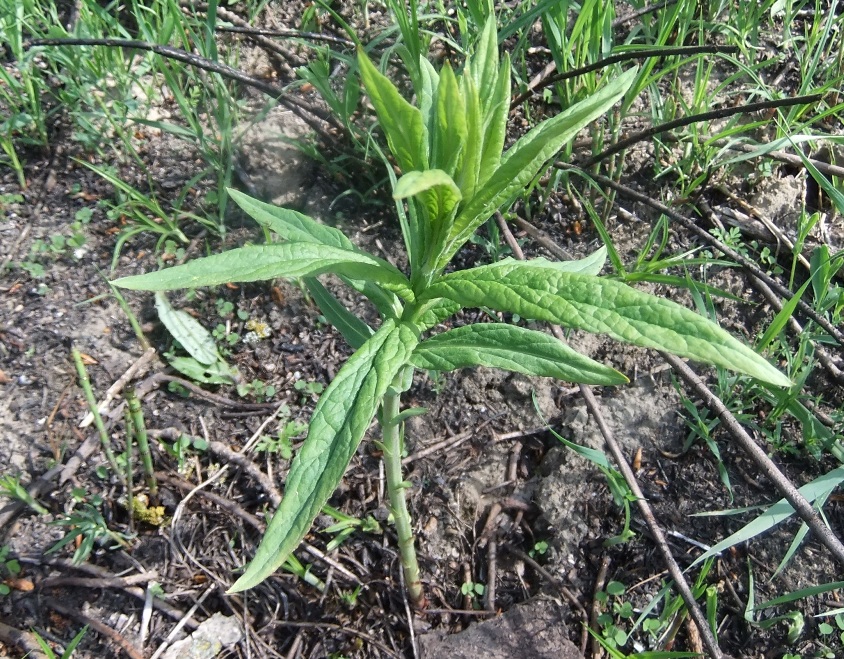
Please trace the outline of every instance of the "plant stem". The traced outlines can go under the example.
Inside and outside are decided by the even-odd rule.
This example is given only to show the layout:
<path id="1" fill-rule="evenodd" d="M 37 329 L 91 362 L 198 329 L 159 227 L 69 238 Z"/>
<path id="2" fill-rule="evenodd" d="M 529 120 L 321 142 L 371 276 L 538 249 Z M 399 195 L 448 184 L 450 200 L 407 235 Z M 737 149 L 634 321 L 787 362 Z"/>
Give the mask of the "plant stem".
<path id="1" fill-rule="evenodd" d="M 90 411 L 94 419 L 94 423 L 100 437 L 103 450 L 110 465 L 115 474 L 125 486 L 125 481 L 122 473 L 118 465 L 111 446 L 110 438 L 98 409 L 97 401 L 94 395 L 88 375 L 80 353 L 78 349 L 73 348 L 71 353 L 78 374 L 80 385 L 84 394 Z"/>
<path id="2" fill-rule="evenodd" d="M 134 387 L 130 386 L 125 389 L 124 393 L 133 427 L 135 437 L 137 441 L 139 453 L 141 458 L 149 490 L 152 497 L 156 497 L 158 491 L 157 482 L 155 476 L 142 409 L 135 393 Z"/>
<path id="3" fill-rule="evenodd" d="M 401 429 L 401 423 L 396 421 L 400 408 L 400 394 L 388 392 L 384 397 L 382 405 L 382 430 L 383 456 L 388 496 L 398 538 L 400 557 L 406 588 L 412 605 L 416 608 L 422 608 L 425 602 L 416 555 L 411 521 L 406 502 L 405 492 L 407 485 L 403 479 L 401 464 L 403 439 Z M 396 377 L 396 383 L 400 380 L 402 374 Z"/>

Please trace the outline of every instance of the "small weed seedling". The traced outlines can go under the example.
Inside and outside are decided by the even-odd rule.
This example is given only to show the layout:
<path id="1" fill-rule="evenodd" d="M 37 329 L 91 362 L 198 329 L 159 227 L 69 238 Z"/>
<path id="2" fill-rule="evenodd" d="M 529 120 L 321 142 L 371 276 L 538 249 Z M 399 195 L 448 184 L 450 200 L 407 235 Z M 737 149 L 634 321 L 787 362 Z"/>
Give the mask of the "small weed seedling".
<path id="1" fill-rule="evenodd" d="M 15 559 L 9 558 L 10 549 L 8 545 L 4 545 L 0 547 L 0 579 L 16 578 L 21 571 L 20 563 Z M 0 596 L 8 595 L 11 591 L 10 586 L 0 581 Z"/>
<path id="2" fill-rule="evenodd" d="M 401 410 L 401 395 L 411 386 L 415 369 L 445 371 L 478 365 L 590 384 L 619 385 L 628 381 L 622 374 L 581 354 L 547 334 L 504 323 L 480 323 L 428 334 L 463 308 L 482 308 L 588 331 L 742 372 L 779 387 L 791 382 L 761 356 L 705 318 L 673 302 L 644 293 L 617 281 L 599 277 L 607 253 L 603 249 L 580 261 L 554 263 L 540 258 L 524 262 L 511 260 L 445 273 L 455 254 L 496 211 L 505 210 L 575 135 L 625 96 L 637 73 L 633 69 L 604 84 L 594 94 L 532 129 L 503 154 L 510 100 L 510 66 L 507 58 L 499 62 L 494 20 L 489 21 L 460 75 L 447 63 L 439 72 L 422 56 L 413 79 L 416 105 L 409 103 L 361 50 L 357 61 L 363 83 L 401 176 L 388 166 L 409 264 L 408 273 L 356 247 L 343 233 L 296 212 L 266 204 L 233 190 L 229 195 L 250 215 L 285 242 L 247 246 L 152 273 L 120 279 L 114 284 L 127 289 L 161 291 L 279 278 L 303 278 L 324 315 L 356 350 L 318 399 L 306 439 L 291 464 L 283 497 L 252 562 L 229 592 L 253 588 L 281 566 L 297 546 L 340 481 L 374 416 L 378 418 L 387 487 L 408 594 L 415 606 L 425 602 L 405 495 L 411 485 L 402 478 L 403 421 L 421 410 Z M 328 272 L 336 275 L 372 302 L 383 320 L 377 331 L 347 310 L 315 278 Z"/>
<path id="3" fill-rule="evenodd" d="M 70 659 L 75 651 L 77 647 L 88 631 L 88 625 L 81 629 L 67 645 L 61 655 L 56 654 L 55 652 L 43 637 L 33 630 L 32 634 L 41 648 L 47 659 Z"/>

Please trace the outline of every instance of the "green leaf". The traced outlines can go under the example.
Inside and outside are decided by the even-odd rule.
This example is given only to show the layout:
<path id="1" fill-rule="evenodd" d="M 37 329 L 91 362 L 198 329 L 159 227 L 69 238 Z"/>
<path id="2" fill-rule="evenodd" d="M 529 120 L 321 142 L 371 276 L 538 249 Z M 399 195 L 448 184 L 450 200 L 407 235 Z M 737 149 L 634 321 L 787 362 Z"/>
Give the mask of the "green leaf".
<path id="1" fill-rule="evenodd" d="M 589 275 L 598 275 L 601 271 L 606 263 L 607 253 L 607 248 L 603 246 L 590 255 L 582 259 L 566 261 L 550 261 L 544 258 L 540 257 L 524 261 L 519 261 L 509 257 L 501 260 L 495 265 L 520 265 L 526 267 L 534 267 L 554 270 L 560 272 L 564 272 Z"/>
<path id="2" fill-rule="evenodd" d="M 392 82 L 378 71 L 363 51 L 358 49 L 358 61 L 362 79 L 368 95 L 375 109 L 380 125 L 384 132 L 390 148 L 403 172 L 428 169 L 428 156 L 426 138 L 421 111 L 405 100 Z"/>
<path id="3" fill-rule="evenodd" d="M 447 61 L 440 73 L 439 83 L 436 98 L 436 118 L 432 138 L 431 167 L 441 169 L 451 177 L 456 171 L 460 161 L 467 134 L 467 119 L 464 101 L 460 92 L 457 79 L 452 70 L 450 65 Z"/>
<path id="4" fill-rule="evenodd" d="M 462 98 L 463 96 L 467 117 L 467 133 L 465 145 L 463 151 L 463 160 L 461 166 L 455 174 L 454 178 L 464 198 L 468 200 L 474 196 L 477 190 L 481 173 L 481 164 L 485 138 L 483 130 L 483 117 L 478 89 L 472 76 L 464 74 L 460 79 Z M 486 172 L 485 175 L 488 179 L 492 172 Z"/>
<path id="5" fill-rule="evenodd" d="M 478 185 L 483 186 L 496 170 L 500 164 L 506 137 L 507 123 L 510 107 L 511 90 L 510 63 L 509 57 L 505 55 L 496 83 L 494 87 L 479 86 L 479 97 L 488 100 L 482 105 L 483 119 L 483 143 L 478 181 Z"/>
<path id="6" fill-rule="evenodd" d="M 757 341 L 757 350 L 764 351 L 768 346 L 780 333 L 785 327 L 789 320 L 794 314 L 796 308 L 802 297 L 812 280 L 808 279 L 803 285 L 790 299 L 786 301 L 782 308 L 777 314 L 761 338 Z"/>
<path id="7" fill-rule="evenodd" d="M 431 169 L 423 171 L 410 171 L 398 180 L 393 193 L 393 198 L 398 200 L 418 195 L 424 192 L 442 187 L 443 191 L 438 193 L 441 197 L 451 200 L 452 207 L 461 200 L 462 196 L 459 189 L 447 172 L 440 169 Z"/>
<path id="8" fill-rule="evenodd" d="M 778 386 L 790 386 L 790 381 L 755 352 L 710 321 L 673 302 L 638 291 L 617 281 L 512 262 L 460 271 L 443 277 L 426 291 L 425 298 L 446 297 L 465 307 L 487 307 L 590 332 L 607 334 L 615 339 L 644 347 L 661 350 L 744 373 Z"/>
<path id="9" fill-rule="evenodd" d="M 575 351 L 557 339 L 544 333 L 506 324 L 474 324 L 447 331 L 421 342 L 414 352 L 410 362 L 418 368 L 441 371 L 448 371 L 466 367 L 479 366 L 493 367 L 531 375 L 556 378 L 566 381 L 602 385 L 617 385 L 629 382 L 625 376 Z"/>
<path id="10" fill-rule="evenodd" d="M 755 519 L 725 539 L 713 546 L 693 562 L 691 567 L 731 547 L 747 541 L 769 530 L 792 516 L 795 511 L 789 502 L 783 498 L 772 505 Z M 844 481 L 844 467 L 838 467 L 806 484 L 799 488 L 799 492 L 810 502 L 826 496 Z M 771 606 L 770 602 L 765 606 Z"/>
<path id="11" fill-rule="evenodd" d="M 241 209 L 260 224 L 268 229 L 286 241 L 322 244 L 349 250 L 360 251 L 342 232 L 335 228 L 324 225 L 307 216 L 287 208 L 280 207 L 260 201 L 232 188 L 227 188 L 228 193 Z"/>
<path id="12" fill-rule="evenodd" d="M 324 225 L 301 213 L 262 202 L 236 190 L 228 189 L 230 196 L 243 210 L 260 224 L 286 241 L 321 244 L 346 249 L 363 254 L 368 254 L 356 246 L 338 229 Z M 396 313 L 400 306 L 395 296 L 371 281 L 344 278 L 344 282 L 370 299 L 382 315 L 389 316 Z"/>
<path id="13" fill-rule="evenodd" d="M 446 233 L 448 227 L 443 225 L 450 219 L 452 212 L 462 198 L 460 191 L 449 174 L 441 169 L 431 169 L 420 172 L 415 170 L 407 173 L 398 180 L 393 196 L 397 200 L 417 196 L 428 212 L 427 220 L 432 241 L 436 240 L 435 236 Z"/>
<path id="14" fill-rule="evenodd" d="M 420 332 L 424 332 L 437 325 L 458 312 L 461 308 L 459 304 L 445 298 L 441 298 L 426 303 L 420 311 L 416 319 L 415 324 Z"/>
<path id="15" fill-rule="evenodd" d="M 174 309 L 170 304 L 165 295 L 159 292 L 155 296 L 155 305 L 159 318 L 170 333 L 196 361 L 206 366 L 215 363 L 218 359 L 217 347 L 212 335 L 196 320 L 186 312 Z"/>
<path id="16" fill-rule="evenodd" d="M 837 581 L 794 591 L 785 595 L 778 597 L 758 606 L 755 610 L 760 611 L 764 609 L 796 601 L 807 597 L 811 597 L 835 590 L 844 589 L 844 581 Z"/>
<path id="17" fill-rule="evenodd" d="M 214 286 L 231 282 L 246 282 L 266 280 L 282 277 L 310 277 L 329 272 L 354 279 L 372 280 L 401 294 L 410 295 L 409 283 L 402 273 L 389 263 L 376 257 L 345 249 L 312 243 L 293 242 L 280 244 L 246 246 L 192 261 L 186 264 L 146 274 L 122 278 L 112 282 L 115 286 L 136 290 L 171 290 L 204 286 Z"/>
<path id="18" fill-rule="evenodd" d="M 315 278 L 306 278 L 304 281 L 311 295 L 330 324 L 337 329 L 352 348 L 357 349 L 363 345 L 374 333 L 370 327 L 340 304 L 334 296 Z"/>
<path id="19" fill-rule="evenodd" d="M 202 364 L 191 357 L 173 357 L 167 361 L 175 369 L 192 380 L 206 384 L 229 384 L 241 382 L 241 377 L 236 367 L 230 365 L 220 357 L 213 364 Z"/>
<path id="20" fill-rule="evenodd" d="M 389 319 L 345 364 L 320 398 L 311 421 L 307 438 L 293 460 L 285 486 L 285 495 L 270 524 L 254 558 L 245 572 L 227 592 L 234 593 L 254 587 L 273 573 L 297 546 L 309 529 L 314 519 L 337 486 L 369 425 L 381 400 L 395 376 L 405 365 L 418 341 L 417 334 L 408 326 Z"/>
<path id="21" fill-rule="evenodd" d="M 622 97 L 634 80 L 636 73 L 635 68 L 622 74 L 590 97 L 572 106 L 559 115 L 542 123 L 523 137 L 504 155 L 498 168 L 486 183 L 467 201 L 455 220 L 443 252 L 438 261 L 436 270 L 441 271 L 460 247 L 486 219 L 527 186 L 553 156 L 586 125 L 603 115 L 612 105 Z"/>

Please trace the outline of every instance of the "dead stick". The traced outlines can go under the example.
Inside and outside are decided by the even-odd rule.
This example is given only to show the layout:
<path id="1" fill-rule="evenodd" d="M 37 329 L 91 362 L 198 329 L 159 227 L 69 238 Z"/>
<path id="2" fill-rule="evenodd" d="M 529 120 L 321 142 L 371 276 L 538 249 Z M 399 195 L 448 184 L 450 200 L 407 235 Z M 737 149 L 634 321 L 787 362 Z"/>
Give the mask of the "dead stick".
<path id="1" fill-rule="evenodd" d="M 701 634 L 709 656 L 715 659 L 721 659 L 723 655 L 705 616 L 698 605 L 681 569 L 674 558 L 664 535 L 640 488 L 633 472 L 602 415 L 598 403 L 589 387 L 585 385 L 580 385 L 584 399 L 604 438 L 606 443 L 627 483 L 636 498 L 636 503 L 650 530 L 679 592 L 685 603 Z M 562 331 L 555 326 L 555 336 L 562 339 Z"/>
<path id="2" fill-rule="evenodd" d="M 593 592 L 593 596 L 590 614 L 590 626 L 594 631 L 599 633 L 598 619 L 601 612 L 601 602 L 598 595 L 604 590 L 606 582 L 610 560 L 609 556 L 605 554 L 602 558 L 596 578 Z M 604 653 L 597 637 L 593 635 L 591 645 L 592 659 L 596 659 L 603 657 Z"/>
<path id="3" fill-rule="evenodd" d="M 115 630 L 99 621 L 87 616 L 80 611 L 64 605 L 52 598 L 44 598 L 42 602 L 59 613 L 83 623 L 114 642 L 132 659 L 144 659 L 143 653 L 133 646 L 129 640 Z"/>
<path id="4" fill-rule="evenodd" d="M 20 557 L 20 562 L 36 565 L 46 565 L 62 569 L 74 570 L 88 574 L 100 579 L 111 579 L 115 578 L 113 574 L 102 568 L 89 563 L 82 563 L 76 566 L 70 559 L 57 559 L 45 560 L 38 558 Z M 153 607 L 172 618 L 178 621 L 184 616 L 184 612 L 168 602 L 160 598 L 154 598 Z M 146 590 L 136 586 L 119 586 L 124 592 L 142 601 L 146 600 Z M 194 621 L 190 626 L 194 630 L 198 625 Z"/>
<path id="5" fill-rule="evenodd" d="M 95 406 L 101 414 L 105 412 L 111 402 L 123 389 L 130 380 L 148 367 L 149 363 L 157 354 L 155 348 L 149 347 L 107 391 L 103 400 Z M 77 427 L 84 428 L 90 425 L 94 420 L 93 413 L 89 412 Z"/>
<path id="6" fill-rule="evenodd" d="M 844 567 L 844 545 L 822 521 L 810 503 L 778 468 L 762 449 L 754 441 L 719 399 L 713 394 L 693 371 L 683 361 L 672 355 L 661 353 L 663 357 L 692 390 L 702 399 L 709 409 L 717 415 L 726 429 L 740 444 L 766 476 L 773 482 L 777 489 L 792 506 L 800 517 L 818 537 L 840 564 Z M 698 627 L 702 629 L 703 625 L 698 622 Z"/>
<path id="7" fill-rule="evenodd" d="M 36 640 L 33 634 L 29 632 L 15 628 L 0 622 L 0 639 L 5 643 L 16 646 L 26 653 L 25 656 L 29 659 L 48 659 L 47 655 L 43 653 L 41 647 Z"/>

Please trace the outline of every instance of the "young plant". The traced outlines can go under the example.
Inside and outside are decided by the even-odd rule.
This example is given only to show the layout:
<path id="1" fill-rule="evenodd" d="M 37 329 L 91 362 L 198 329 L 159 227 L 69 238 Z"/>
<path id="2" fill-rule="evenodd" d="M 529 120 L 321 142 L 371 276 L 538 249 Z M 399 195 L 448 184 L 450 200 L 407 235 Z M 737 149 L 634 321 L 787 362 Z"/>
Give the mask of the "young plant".
<path id="1" fill-rule="evenodd" d="M 541 259 L 519 262 L 509 259 L 494 264 L 444 273 L 458 250 L 496 210 L 505 210 L 520 191 L 538 176 L 563 145 L 622 98 L 636 75 L 633 69 L 606 84 L 592 96 L 537 126 L 503 153 L 510 97 L 509 59 L 499 62 L 494 21 L 489 22 L 460 75 L 447 64 L 439 72 L 423 58 L 415 92 L 417 106 L 408 102 L 362 51 L 357 54 L 361 77 L 401 176 L 398 180 L 388 166 L 408 257 L 409 273 L 356 247 L 344 234 L 294 211 L 274 207 L 232 190 L 230 195 L 244 210 L 285 242 L 246 246 L 165 270 L 116 280 L 115 285 L 129 289 L 156 291 L 301 276 L 324 315 L 356 350 L 322 394 L 312 416 L 308 436 L 292 462 L 281 503 L 251 564 L 229 592 L 251 589 L 272 574 L 291 555 L 338 484 L 372 420 L 377 414 L 388 490 L 408 593 L 415 606 L 424 601 L 405 495 L 410 485 L 402 477 L 403 420 L 421 410 L 401 410 L 401 395 L 410 387 L 415 369 L 444 371 L 473 366 L 497 367 L 527 374 L 600 385 L 627 383 L 625 376 L 580 354 L 547 334 L 503 323 L 473 324 L 428 335 L 429 331 L 465 307 L 479 307 L 576 328 L 734 369 L 778 386 L 789 386 L 789 380 L 753 351 L 708 320 L 672 302 L 637 291 L 620 282 L 598 277 L 606 256 L 604 249 L 578 262 L 554 263 Z M 331 272 L 367 297 L 379 311 L 383 322 L 377 332 L 347 310 L 314 278 Z"/>

